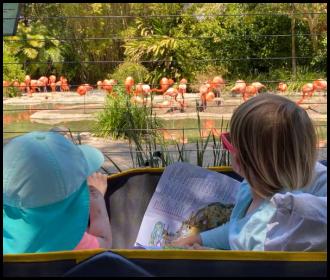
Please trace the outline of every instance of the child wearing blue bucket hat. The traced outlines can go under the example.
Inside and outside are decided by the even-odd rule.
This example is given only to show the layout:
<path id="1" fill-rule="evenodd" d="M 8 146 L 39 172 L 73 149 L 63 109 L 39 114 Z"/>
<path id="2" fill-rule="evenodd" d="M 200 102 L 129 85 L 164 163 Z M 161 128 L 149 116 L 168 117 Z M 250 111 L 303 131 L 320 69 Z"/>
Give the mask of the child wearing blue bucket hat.
<path id="1" fill-rule="evenodd" d="M 109 219 L 103 197 L 107 189 L 107 176 L 96 172 L 104 162 L 104 158 L 101 152 L 95 148 L 87 145 L 75 145 L 63 136 L 55 132 L 33 132 L 15 138 L 4 146 L 3 165 L 3 253 L 32 253 L 94 248 L 110 248 L 112 239 Z M 88 228 L 89 218 L 91 223 Z"/>

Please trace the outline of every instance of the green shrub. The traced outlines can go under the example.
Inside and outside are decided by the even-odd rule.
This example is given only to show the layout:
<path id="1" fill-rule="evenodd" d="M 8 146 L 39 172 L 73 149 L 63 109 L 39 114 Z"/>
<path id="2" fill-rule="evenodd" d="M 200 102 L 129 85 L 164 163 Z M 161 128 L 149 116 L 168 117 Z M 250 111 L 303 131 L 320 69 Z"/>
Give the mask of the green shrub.
<path id="1" fill-rule="evenodd" d="M 152 108 L 145 105 L 132 104 L 130 100 L 130 96 L 127 95 L 122 87 L 116 86 L 114 91 L 117 93 L 117 96 L 107 96 L 105 108 L 98 116 L 97 120 L 97 124 L 94 130 L 96 136 L 106 137 L 110 136 L 115 139 L 121 138 L 128 139 L 129 143 L 132 160 L 134 166 L 134 156 L 138 165 L 139 166 L 144 166 L 148 161 L 153 168 L 154 164 L 153 153 L 156 149 L 156 139 L 160 137 L 157 128 L 161 128 L 163 125 L 159 119 L 152 115 Z M 132 144 L 135 144 L 135 152 L 133 152 Z"/>
<path id="2" fill-rule="evenodd" d="M 14 63 L 18 63 L 18 59 L 12 55 L 11 54 L 9 50 L 5 44 L 3 44 L 3 81 L 8 81 L 12 82 L 16 79 L 21 82 L 24 81 L 25 75 L 21 64 L 15 64 Z M 11 87 L 4 89 L 4 95 L 9 96 L 16 96 L 21 92 L 15 88 Z M 13 63 L 13 64 L 6 64 L 8 63 Z"/>
<path id="3" fill-rule="evenodd" d="M 316 54 L 313 58 L 311 64 L 311 65 L 315 71 L 327 71 L 327 37 L 325 36 L 324 38 L 320 40 L 321 46 L 323 46 L 319 49 L 318 50 Z M 325 75 L 323 76 L 326 76 L 326 72 Z"/>
<path id="4" fill-rule="evenodd" d="M 107 96 L 106 100 L 105 109 L 97 116 L 97 124 L 95 128 L 95 134 L 98 136 L 105 137 L 110 136 L 116 139 L 123 138 L 135 141 L 136 140 L 140 142 L 143 136 L 152 133 L 148 131 L 144 129 L 153 129 L 162 127 L 162 122 L 157 118 L 152 115 L 152 108 L 144 105 L 134 104 L 130 103 L 130 96 L 127 95 L 121 87 L 116 87 L 114 91 L 119 95 L 117 96 Z"/>
<path id="5" fill-rule="evenodd" d="M 123 62 L 125 63 L 119 65 L 116 69 L 113 74 L 108 75 L 108 78 L 110 78 L 114 79 L 118 81 L 118 84 L 123 84 L 126 78 L 126 77 L 130 76 L 134 78 L 135 84 L 136 84 L 140 82 L 145 82 L 146 78 L 149 73 L 147 69 L 142 65 L 138 63 L 127 62 Z"/>

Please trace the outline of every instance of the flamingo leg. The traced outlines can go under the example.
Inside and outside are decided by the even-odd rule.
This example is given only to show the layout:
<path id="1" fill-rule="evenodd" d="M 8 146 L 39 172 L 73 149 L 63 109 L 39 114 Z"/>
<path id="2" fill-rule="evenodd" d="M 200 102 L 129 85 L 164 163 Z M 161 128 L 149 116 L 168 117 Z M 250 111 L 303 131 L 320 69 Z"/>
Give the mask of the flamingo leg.
<path id="1" fill-rule="evenodd" d="M 312 97 L 314 92 L 315 91 L 311 91 L 308 93 L 308 97 Z"/>

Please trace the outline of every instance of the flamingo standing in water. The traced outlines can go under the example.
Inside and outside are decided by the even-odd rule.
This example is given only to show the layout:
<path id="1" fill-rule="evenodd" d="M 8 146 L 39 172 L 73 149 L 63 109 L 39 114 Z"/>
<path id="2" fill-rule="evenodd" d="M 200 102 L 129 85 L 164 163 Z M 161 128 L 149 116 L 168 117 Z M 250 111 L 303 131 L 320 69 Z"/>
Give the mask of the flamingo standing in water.
<path id="1" fill-rule="evenodd" d="M 231 90 L 231 92 L 237 94 L 241 94 L 243 96 L 247 85 L 246 84 L 244 80 L 237 80 L 234 87 Z"/>
<path id="2" fill-rule="evenodd" d="M 163 93 L 170 87 L 170 80 L 165 77 L 163 77 L 160 82 L 161 90 L 162 94 Z"/>
<path id="3" fill-rule="evenodd" d="M 164 77 L 160 80 L 160 87 L 161 87 L 160 89 L 154 88 L 151 89 L 151 92 L 154 92 L 165 93 L 170 86 L 170 83 L 168 78 Z"/>
<path id="4" fill-rule="evenodd" d="M 144 102 L 144 96 L 143 98 L 144 92 L 143 87 L 143 83 L 138 83 L 135 88 L 135 91 L 133 91 L 133 98 L 132 96 L 131 101 L 132 103 L 136 103 L 143 104 Z"/>
<path id="5" fill-rule="evenodd" d="M 225 86 L 225 82 L 223 78 L 220 76 L 215 76 L 212 81 L 211 83 L 211 87 L 215 94 L 215 97 L 219 97 L 221 96 L 221 92 Z"/>
<path id="6" fill-rule="evenodd" d="M 37 88 L 36 89 L 39 93 L 42 92 L 42 88 L 43 89 L 45 85 L 43 81 L 38 79 L 36 84 L 37 84 Z"/>
<path id="7" fill-rule="evenodd" d="M 26 74 L 25 79 L 24 81 L 26 85 L 26 91 L 29 96 L 31 96 L 30 88 L 31 78 L 28 74 L 27 76 Z"/>
<path id="8" fill-rule="evenodd" d="M 117 83 L 112 79 L 108 80 L 106 79 L 104 80 L 103 80 L 102 84 L 102 88 L 108 92 L 108 94 L 111 94 L 109 95 L 113 94 L 113 86 Z"/>
<path id="9" fill-rule="evenodd" d="M 132 89 L 134 85 L 134 79 L 130 76 L 126 78 L 124 84 L 125 84 L 125 88 L 126 92 L 130 95 L 133 91 Z"/>
<path id="10" fill-rule="evenodd" d="M 80 85 L 77 89 L 77 93 L 81 96 L 86 95 L 87 92 L 93 89 L 93 87 L 88 84 L 84 84 Z"/>
<path id="11" fill-rule="evenodd" d="M 206 101 L 210 101 L 214 100 L 215 96 L 216 97 L 214 92 L 213 91 L 209 91 L 206 95 L 205 97 Z"/>
<path id="12" fill-rule="evenodd" d="M 327 81 L 323 79 L 318 79 L 313 82 L 313 87 L 315 91 L 320 92 L 325 91 L 326 93 L 327 89 Z M 325 92 L 324 95 L 325 97 Z"/>
<path id="13" fill-rule="evenodd" d="M 64 92 L 69 91 L 69 85 L 67 80 L 64 76 L 60 76 L 60 79 L 57 83 L 56 81 L 56 85 L 59 89 L 59 91 Z"/>
<path id="14" fill-rule="evenodd" d="M 144 96 L 148 96 L 150 93 L 151 89 L 149 85 L 147 84 L 143 84 L 142 88 Z"/>
<path id="15" fill-rule="evenodd" d="M 178 90 L 172 87 L 168 88 L 167 91 L 162 95 L 165 96 L 169 96 L 173 99 L 176 100 L 177 97 L 179 93 L 178 94 Z"/>
<path id="16" fill-rule="evenodd" d="M 54 75 L 50 75 L 48 80 L 48 84 L 50 87 L 52 92 L 55 92 L 56 90 L 56 76 Z"/>
<path id="17" fill-rule="evenodd" d="M 133 93 L 134 96 L 131 98 L 131 102 L 136 103 L 142 104 L 146 104 L 147 100 L 147 96 L 149 95 L 150 91 L 150 86 L 146 84 L 140 83 L 139 82 L 136 86 L 135 90 Z"/>
<path id="18" fill-rule="evenodd" d="M 136 96 L 142 95 L 143 93 L 143 85 L 142 83 L 138 83 L 135 88 L 135 91 L 133 91 L 133 95 Z"/>
<path id="19" fill-rule="evenodd" d="M 103 82 L 99 80 L 98 82 L 97 80 L 97 89 L 100 90 L 101 90 L 103 86 Z"/>
<path id="20" fill-rule="evenodd" d="M 247 85 L 244 80 L 239 80 L 237 81 L 236 81 L 235 85 L 231 90 L 231 92 L 239 93 L 242 94 L 243 100 L 245 101 L 250 97 L 256 95 L 258 91 L 256 87 L 251 84 L 252 85 Z"/>
<path id="21" fill-rule="evenodd" d="M 148 97 L 151 93 L 151 89 L 149 85 L 147 84 L 143 84 L 142 87 L 143 93 L 142 93 L 144 101 L 144 103 L 147 103 L 147 99 Z"/>
<path id="22" fill-rule="evenodd" d="M 179 93 L 177 89 L 173 87 L 170 87 L 164 92 L 163 97 L 169 96 L 170 98 L 169 106 L 172 107 L 172 104 L 173 106 L 174 101 L 180 103 L 177 101 L 177 97 Z M 173 110 L 173 108 L 170 109 Z"/>
<path id="23" fill-rule="evenodd" d="M 52 92 L 53 94 L 56 90 L 56 83 L 54 82 L 52 82 L 51 81 L 50 86 Z"/>
<path id="24" fill-rule="evenodd" d="M 314 91 L 314 87 L 312 83 L 306 83 L 308 84 L 304 84 L 301 89 L 302 94 L 302 98 L 301 99 L 297 101 L 298 106 L 299 105 L 306 99 L 310 97 L 312 97 Z"/>
<path id="25" fill-rule="evenodd" d="M 178 92 L 181 97 L 182 100 L 178 101 L 178 100 L 176 101 L 180 104 L 181 108 L 181 112 L 185 111 L 184 110 L 184 107 L 187 106 L 187 105 L 184 99 L 184 96 L 187 90 L 187 81 L 184 77 L 182 80 L 181 78 L 178 88 Z"/>
<path id="26" fill-rule="evenodd" d="M 244 95 L 243 96 L 243 100 L 245 101 L 249 98 L 256 95 L 258 92 L 257 88 L 252 85 L 248 85 L 245 89 Z"/>
<path id="27" fill-rule="evenodd" d="M 298 103 L 296 104 L 300 104 L 306 99 L 312 97 L 314 92 L 316 91 L 318 92 L 327 90 L 327 81 L 326 81 L 322 79 L 317 79 L 319 80 L 316 80 L 312 83 L 308 83 L 302 86 L 301 90 L 302 94 L 302 98 L 296 102 Z"/>
<path id="28" fill-rule="evenodd" d="M 254 82 L 250 84 L 252 85 L 251 86 L 255 87 L 257 91 L 257 93 L 261 93 L 260 92 L 263 87 L 265 90 L 266 86 L 259 82 Z"/>
<path id="29" fill-rule="evenodd" d="M 210 86 L 208 83 L 204 83 L 204 84 L 200 86 L 199 90 L 199 94 L 201 101 L 202 105 L 202 109 L 203 111 L 206 110 L 207 104 L 206 96 L 209 92 Z"/>
<path id="30" fill-rule="evenodd" d="M 60 81 L 62 80 L 58 81 L 55 83 L 56 87 L 56 91 L 61 91 L 61 87 L 62 81 Z"/>
<path id="31" fill-rule="evenodd" d="M 36 80 L 32 79 L 31 81 L 30 79 L 30 91 L 31 93 L 35 93 L 38 86 L 40 86 L 40 83 L 38 83 L 38 80 Z"/>
<path id="32" fill-rule="evenodd" d="M 282 82 L 281 81 L 278 85 L 277 89 L 282 93 L 280 94 L 284 94 L 284 92 L 286 92 L 288 87 L 287 84 L 286 84 Z"/>
<path id="33" fill-rule="evenodd" d="M 184 79 L 181 79 L 178 87 L 178 91 L 179 93 L 182 97 L 184 100 L 184 94 L 186 93 L 187 87 L 187 80 L 183 78 Z"/>
<path id="34" fill-rule="evenodd" d="M 81 85 L 76 89 L 78 90 L 76 90 L 79 95 L 82 96 L 86 94 L 87 92 L 87 88 L 86 90 L 85 86 Z"/>
<path id="35" fill-rule="evenodd" d="M 170 85 L 169 79 L 165 77 L 163 77 L 160 81 L 160 89 L 156 88 L 154 88 L 150 89 L 150 92 L 156 92 L 164 94 L 167 90 L 169 89 Z M 156 105 L 156 107 L 164 108 L 173 106 L 172 105 L 172 99 L 171 101 L 167 100 L 165 100 L 160 104 Z M 164 95 L 163 94 L 163 99 L 164 97 Z"/>
<path id="36" fill-rule="evenodd" d="M 48 78 L 46 76 L 42 76 L 39 78 L 39 82 L 40 81 L 42 85 L 40 86 L 42 87 L 44 92 L 47 92 Z M 41 88 L 40 89 L 41 91 Z"/>
<path id="37" fill-rule="evenodd" d="M 69 85 L 67 79 L 64 77 L 63 76 L 61 83 L 61 91 L 66 92 L 68 92 L 70 88 L 69 89 Z"/>

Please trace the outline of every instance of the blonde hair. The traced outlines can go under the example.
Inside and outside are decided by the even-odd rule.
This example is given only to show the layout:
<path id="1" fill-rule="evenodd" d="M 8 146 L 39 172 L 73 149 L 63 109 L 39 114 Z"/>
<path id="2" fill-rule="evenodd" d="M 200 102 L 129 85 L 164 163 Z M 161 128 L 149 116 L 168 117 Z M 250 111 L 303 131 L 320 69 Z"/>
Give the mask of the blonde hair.
<path id="1" fill-rule="evenodd" d="M 258 195 L 264 198 L 268 198 L 284 189 L 292 190 L 301 188 L 307 185 L 311 180 L 316 160 L 316 134 L 313 124 L 305 110 L 289 99 L 279 96 L 271 94 L 263 94 L 252 98 L 240 105 L 235 111 L 231 119 L 230 126 L 231 141 L 237 152 L 236 158 L 242 173 L 253 189 Z"/>

